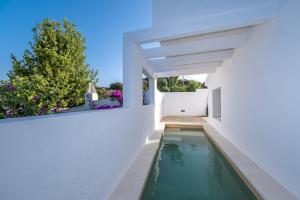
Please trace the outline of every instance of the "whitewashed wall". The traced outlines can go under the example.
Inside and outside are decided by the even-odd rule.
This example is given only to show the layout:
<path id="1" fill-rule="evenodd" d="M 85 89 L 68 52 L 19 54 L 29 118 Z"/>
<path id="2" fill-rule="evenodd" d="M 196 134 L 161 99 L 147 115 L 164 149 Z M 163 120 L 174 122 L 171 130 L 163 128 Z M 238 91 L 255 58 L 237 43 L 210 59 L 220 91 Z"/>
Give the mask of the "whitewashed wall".
<path id="1" fill-rule="evenodd" d="M 172 92 L 164 93 L 163 102 L 163 115 L 166 116 L 205 116 L 207 111 L 207 100 L 208 90 L 206 89 L 200 89 L 195 92 Z M 183 110 L 186 112 L 181 112 Z"/>
<path id="2" fill-rule="evenodd" d="M 208 83 L 209 90 L 209 100 L 210 122 L 226 137 L 260 166 L 299 198 L 300 198 L 300 144 L 299 116 L 300 110 L 300 94 L 299 90 L 300 82 L 300 64 L 299 60 L 300 50 L 300 28 L 299 24 L 300 14 L 300 1 L 296 0 L 282 1 L 278 16 L 271 23 L 259 26 L 249 35 L 249 40 L 245 46 L 235 51 L 232 59 L 224 63 L 224 66 L 211 76 Z M 213 119 L 211 116 L 212 107 L 211 98 L 211 89 L 221 87 L 222 92 L 222 117 L 221 121 Z"/>
<path id="3" fill-rule="evenodd" d="M 154 93 L 155 103 L 155 125 L 158 129 L 159 128 L 161 124 L 160 123 L 161 119 L 163 115 L 163 105 L 164 93 L 160 92 L 157 88 L 157 79 L 155 79 L 154 84 L 154 91 L 155 95 Z"/>
<path id="4" fill-rule="evenodd" d="M 146 137 L 152 133 L 154 126 L 154 106 L 150 105 L 132 109 L 125 108 L 101 111 L 76 113 L 72 113 L 34 118 L 27 118 L 12 120 L 0 120 L 0 200 L 93 200 L 106 199 L 116 186 L 146 141 Z"/>

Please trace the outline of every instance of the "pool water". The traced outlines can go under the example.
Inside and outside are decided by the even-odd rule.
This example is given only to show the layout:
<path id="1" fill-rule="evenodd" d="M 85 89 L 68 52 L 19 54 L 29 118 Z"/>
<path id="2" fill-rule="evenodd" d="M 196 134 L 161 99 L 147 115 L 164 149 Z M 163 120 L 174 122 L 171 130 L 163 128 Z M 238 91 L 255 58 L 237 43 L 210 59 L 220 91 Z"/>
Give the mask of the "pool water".
<path id="1" fill-rule="evenodd" d="M 220 153 L 210 142 L 206 136 L 202 131 L 183 129 L 166 129 L 158 155 L 150 173 L 142 195 L 141 199 L 146 200 L 251 200 L 256 199 L 255 197 L 237 174 Z"/>

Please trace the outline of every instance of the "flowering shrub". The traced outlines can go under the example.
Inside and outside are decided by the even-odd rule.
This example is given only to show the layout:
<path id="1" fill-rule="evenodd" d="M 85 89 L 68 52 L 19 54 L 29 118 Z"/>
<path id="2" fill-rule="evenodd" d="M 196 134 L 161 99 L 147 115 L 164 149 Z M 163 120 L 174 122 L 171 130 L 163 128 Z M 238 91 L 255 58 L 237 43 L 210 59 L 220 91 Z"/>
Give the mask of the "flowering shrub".
<path id="1" fill-rule="evenodd" d="M 121 90 L 114 90 L 113 92 L 112 90 L 111 98 L 112 100 L 116 100 L 121 104 L 119 105 L 123 105 L 123 96 Z"/>
<path id="2" fill-rule="evenodd" d="M 26 78 L 20 78 L 16 79 L 12 82 L 4 81 L 0 81 L 0 119 L 7 118 L 12 118 L 16 117 L 37 115 L 46 114 L 52 111 L 51 109 L 56 108 L 57 104 L 54 104 L 55 100 L 51 99 L 51 93 L 56 91 L 44 91 L 45 87 L 48 83 L 44 81 L 39 77 L 37 76 L 30 79 Z"/>
<path id="3" fill-rule="evenodd" d="M 93 110 L 99 110 L 110 109 L 122 107 L 123 103 L 123 99 L 122 92 L 119 90 L 116 90 L 112 91 L 112 92 L 110 97 L 112 101 L 115 100 L 117 100 L 119 103 L 119 105 L 103 105 L 97 106 L 95 102 L 93 102 L 90 104 L 90 108 Z"/>
<path id="4" fill-rule="evenodd" d="M 11 56 L 12 66 L 11 70 L 7 74 L 10 81 L 0 81 L 0 118 L 18 117 L 36 115 L 47 114 L 51 112 L 55 113 L 84 104 L 84 96 L 88 82 L 97 82 L 97 71 L 93 70 L 86 62 L 86 58 L 84 52 L 86 48 L 84 36 L 77 30 L 76 25 L 64 19 L 62 23 L 48 19 L 44 19 L 43 22 L 37 24 L 33 29 L 33 40 L 30 44 L 30 48 L 24 51 L 22 58 L 19 60 L 13 55 Z"/>
<path id="5" fill-rule="evenodd" d="M 121 105 L 112 105 L 114 106 L 108 105 L 102 105 L 100 106 L 96 106 L 95 109 L 96 110 L 110 109 L 117 108 L 121 107 Z"/>

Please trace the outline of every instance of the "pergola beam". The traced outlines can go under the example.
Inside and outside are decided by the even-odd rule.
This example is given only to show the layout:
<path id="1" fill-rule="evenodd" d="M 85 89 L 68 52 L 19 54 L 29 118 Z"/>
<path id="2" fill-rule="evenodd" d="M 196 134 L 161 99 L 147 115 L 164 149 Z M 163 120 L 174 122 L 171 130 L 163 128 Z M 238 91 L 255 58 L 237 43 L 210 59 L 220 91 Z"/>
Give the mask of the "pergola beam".
<path id="1" fill-rule="evenodd" d="M 156 77 L 168 77 L 175 76 L 190 75 L 199 74 L 214 73 L 216 70 L 216 68 L 210 68 L 208 69 L 203 69 L 183 70 L 171 71 L 163 72 L 159 72 L 155 73 Z"/>
<path id="2" fill-rule="evenodd" d="M 193 70 L 203 69 L 201 70 L 210 69 L 214 69 L 218 67 L 222 66 L 222 61 L 218 61 L 220 62 L 201 63 L 196 64 L 182 65 L 170 66 L 166 66 L 158 68 L 154 68 L 154 73 L 156 73 L 172 71 Z"/>
<path id="3" fill-rule="evenodd" d="M 250 28 L 240 29 L 236 30 L 210 34 L 203 36 L 199 36 L 180 39 L 165 41 L 161 42 L 163 46 L 162 47 L 147 49 L 143 50 L 143 53 L 146 58 L 154 58 L 176 56 L 190 54 L 201 53 L 213 51 L 217 51 L 221 50 L 238 48 L 245 44 L 247 40 L 247 35 Z"/>
<path id="4" fill-rule="evenodd" d="M 154 68 L 152 69 L 162 68 L 167 66 L 184 65 L 188 65 L 190 64 L 201 63 L 216 62 L 225 60 L 231 58 L 232 54 L 233 54 L 233 50 L 231 49 L 232 50 L 227 50 L 211 52 L 196 54 L 185 55 L 183 56 L 170 57 L 163 59 L 159 59 L 149 60 L 149 64 Z"/>

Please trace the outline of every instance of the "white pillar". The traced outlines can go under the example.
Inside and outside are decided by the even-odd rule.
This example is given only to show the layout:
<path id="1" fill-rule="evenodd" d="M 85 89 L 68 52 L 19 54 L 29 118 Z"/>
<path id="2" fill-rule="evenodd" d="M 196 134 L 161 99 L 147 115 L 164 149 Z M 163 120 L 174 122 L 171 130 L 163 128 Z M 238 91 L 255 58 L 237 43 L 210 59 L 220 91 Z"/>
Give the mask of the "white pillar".
<path id="1" fill-rule="evenodd" d="M 135 107 L 142 106 L 143 97 L 142 90 L 142 65 L 140 61 L 140 47 L 136 44 L 131 43 L 126 40 L 126 38 L 124 38 L 123 51 L 123 82 L 124 86 L 123 89 L 124 103 L 124 107 Z"/>
<path id="2" fill-rule="evenodd" d="M 160 128 L 160 122 L 161 118 L 163 115 L 163 102 L 164 94 L 160 92 L 157 88 L 157 78 L 155 78 L 153 82 L 154 88 L 154 93 L 155 109 L 155 124 L 156 128 Z"/>

